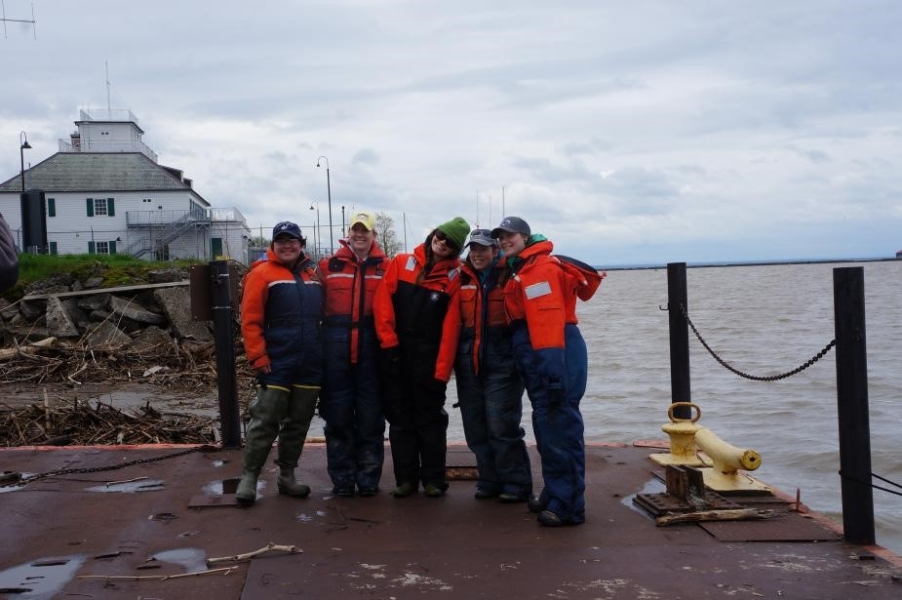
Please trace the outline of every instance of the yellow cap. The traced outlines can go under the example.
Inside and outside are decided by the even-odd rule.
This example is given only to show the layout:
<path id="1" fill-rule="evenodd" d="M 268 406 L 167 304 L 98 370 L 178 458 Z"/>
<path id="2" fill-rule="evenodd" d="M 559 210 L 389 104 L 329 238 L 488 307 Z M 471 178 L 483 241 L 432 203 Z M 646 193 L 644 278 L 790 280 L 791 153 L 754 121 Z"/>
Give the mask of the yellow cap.
<path id="1" fill-rule="evenodd" d="M 356 224 L 362 224 L 366 229 L 370 231 L 374 230 L 376 222 L 374 217 L 371 213 L 365 212 L 357 212 L 352 217 L 349 226 L 349 230 Z"/>

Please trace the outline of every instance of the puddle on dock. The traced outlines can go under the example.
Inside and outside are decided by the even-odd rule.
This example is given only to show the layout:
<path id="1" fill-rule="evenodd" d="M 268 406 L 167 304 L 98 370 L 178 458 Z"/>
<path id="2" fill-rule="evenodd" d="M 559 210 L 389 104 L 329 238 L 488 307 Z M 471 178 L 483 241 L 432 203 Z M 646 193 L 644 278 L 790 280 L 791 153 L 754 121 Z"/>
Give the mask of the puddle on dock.
<path id="1" fill-rule="evenodd" d="M 7 475 L 0 484 L 0 493 L 4 493 L 16 491 L 24 488 L 24 485 L 19 485 L 19 482 L 26 480 L 34 476 L 34 473 L 20 472 L 11 472 L 5 471 L 3 475 Z"/>
<path id="2" fill-rule="evenodd" d="M 647 511 L 635 504 L 634 499 L 640 494 L 653 494 L 664 493 L 666 490 L 666 486 L 663 482 L 656 478 L 653 478 L 644 485 L 643 489 L 636 493 L 625 497 L 621 501 L 622 504 L 635 511 L 648 517 L 651 517 Z"/>
<path id="3" fill-rule="evenodd" d="M 103 485 L 87 488 L 86 491 L 104 493 L 136 493 L 152 491 L 161 491 L 165 489 L 164 481 L 152 479 L 141 479 L 133 481 L 111 482 Z"/>
<path id="4" fill-rule="evenodd" d="M 203 494 L 209 496 L 220 496 L 228 494 L 235 494 L 240 478 L 227 478 L 229 479 L 215 480 L 208 483 L 202 488 Z M 265 486 L 265 482 L 258 479 L 257 486 L 258 497 L 260 492 Z"/>
<path id="5" fill-rule="evenodd" d="M 0 597 L 19 598 L 30 600 L 39 600 L 55 598 L 57 593 L 72 579 L 85 560 L 85 555 L 68 556 L 44 558 L 19 565 L 0 572 Z"/>
<path id="6" fill-rule="evenodd" d="M 179 565 L 185 568 L 188 573 L 198 572 L 207 570 L 206 559 L 206 554 L 204 550 L 196 548 L 182 548 L 157 553 L 151 556 L 149 560 L 154 560 Z"/>

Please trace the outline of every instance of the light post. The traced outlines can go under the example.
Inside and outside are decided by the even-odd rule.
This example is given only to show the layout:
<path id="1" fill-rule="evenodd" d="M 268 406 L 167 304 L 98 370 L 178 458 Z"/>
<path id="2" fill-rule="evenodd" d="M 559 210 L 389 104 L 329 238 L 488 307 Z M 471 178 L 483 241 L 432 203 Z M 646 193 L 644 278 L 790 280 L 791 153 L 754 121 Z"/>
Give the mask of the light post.
<path id="1" fill-rule="evenodd" d="M 32 148 L 28 142 L 26 132 L 21 130 L 20 135 L 20 150 L 21 172 L 21 190 L 23 193 L 26 191 L 24 170 L 24 150 Z"/>
<path id="2" fill-rule="evenodd" d="M 320 160 L 324 160 L 326 165 L 327 183 L 327 191 L 329 220 L 330 254 L 334 254 L 334 250 L 332 222 L 331 201 L 330 171 L 328 158 L 324 156 L 318 157 L 316 167 L 320 168 Z"/>
<path id="3" fill-rule="evenodd" d="M 342 214 L 342 237 L 344 237 L 347 233 L 345 226 L 345 206 L 343 205 L 341 206 Z"/>
<path id="4" fill-rule="evenodd" d="M 311 202 L 310 210 L 316 210 L 316 226 L 314 230 L 314 255 L 317 260 L 319 260 L 319 255 L 318 251 L 321 240 L 320 222 L 318 202 Z"/>

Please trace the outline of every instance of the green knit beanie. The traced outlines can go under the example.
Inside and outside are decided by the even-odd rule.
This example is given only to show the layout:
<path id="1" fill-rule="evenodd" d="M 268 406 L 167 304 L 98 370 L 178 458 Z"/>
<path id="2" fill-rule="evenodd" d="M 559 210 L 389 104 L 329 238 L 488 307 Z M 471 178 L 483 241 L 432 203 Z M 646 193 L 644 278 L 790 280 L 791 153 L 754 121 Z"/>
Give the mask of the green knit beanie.
<path id="1" fill-rule="evenodd" d="M 458 249 L 463 249 L 466 239 L 470 232 L 470 226 L 466 220 L 458 216 L 449 221 L 438 226 L 436 229 L 440 231 L 446 235 L 448 239 L 454 243 Z"/>

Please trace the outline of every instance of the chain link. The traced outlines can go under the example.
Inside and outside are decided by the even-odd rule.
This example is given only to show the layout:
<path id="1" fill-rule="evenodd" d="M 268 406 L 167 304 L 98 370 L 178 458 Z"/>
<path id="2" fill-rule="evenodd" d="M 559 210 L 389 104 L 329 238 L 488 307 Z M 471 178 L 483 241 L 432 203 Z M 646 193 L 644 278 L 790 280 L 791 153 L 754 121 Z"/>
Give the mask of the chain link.
<path id="1" fill-rule="evenodd" d="M 208 445 L 202 445 L 171 454 L 158 457 L 139 459 L 109 466 L 62 469 L 42 473 L 0 486 L 1 487 L 20 487 L 44 478 L 54 477 L 63 475 L 91 473 L 116 470 L 130 466 L 141 464 L 151 463 L 183 456 L 195 452 L 205 452 L 218 450 L 218 448 Z"/>
<path id="2" fill-rule="evenodd" d="M 698 340 L 714 359 L 726 369 L 743 378 L 756 381 L 775 381 L 787 378 L 801 372 L 811 366 L 826 355 L 835 344 L 835 339 L 830 341 L 823 349 L 810 359 L 798 367 L 782 374 L 771 376 L 757 376 L 746 373 L 739 370 L 726 363 L 707 343 L 701 335 L 689 317 L 684 305 L 680 304 L 680 310 L 682 315 L 686 320 Z"/>

